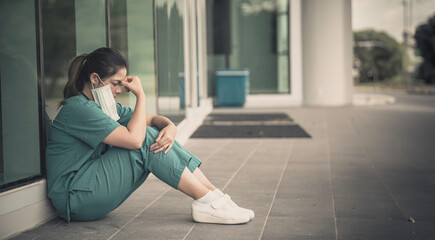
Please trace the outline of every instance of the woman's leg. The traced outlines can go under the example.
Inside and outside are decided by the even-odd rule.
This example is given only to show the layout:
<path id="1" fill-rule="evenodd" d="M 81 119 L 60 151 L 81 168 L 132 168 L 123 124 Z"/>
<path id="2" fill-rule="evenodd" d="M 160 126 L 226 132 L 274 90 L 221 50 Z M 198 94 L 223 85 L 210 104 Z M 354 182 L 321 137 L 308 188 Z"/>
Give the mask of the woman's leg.
<path id="1" fill-rule="evenodd" d="M 196 200 L 192 202 L 192 218 L 197 222 L 229 224 L 237 224 L 249 222 L 250 218 L 247 214 L 238 211 L 228 203 L 228 198 L 219 196 L 212 190 L 216 189 L 198 168 L 202 164 L 200 160 L 187 151 L 184 147 L 177 143 L 173 147 L 166 155 L 162 152 L 156 153 L 149 151 L 149 147 L 153 144 L 158 131 L 152 128 L 147 128 L 147 136 L 145 145 L 142 149 L 144 156 L 144 167 L 158 178 L 174 188 L 179 190 Z"/>
<path id="2" fill-rule="evenodd" d="M 196 168 L 193 174 L 200 183 L 210 190 L 214 191 L 216 188 L 207 178 L 202 172 L 199 168 Z"/>
<path id="3" fill-rule="evenodd" d="M 77 190 L 69 192 L 69 200 L 71 219 L 75 221 L 88 221 L 98 219 L 104 216 L 120 205 L 123 202 L 145 181 L 150 172 L 145 170 L 143 166 L 142 155 L 140 151 L 136 150 L 130 150 L 119 148 L 111 148 L 99 158 L 94 160 L 92 164 L 98 165 L 95 175 L 95 188 L 91 191 L 81 191 Z"/>
<path id="4" fill-rule="evenodd" d="M 193 174 L 204 186 L 213 191 L 217 188 L 207 179 L 207 178 L 202 172 L 199 168 L 189 168 L 189 169 Z M 176 141 L 175 140 L 174 144 L 176 147 L 182 150 L 187 154 L 191 156 L 195 161 L 201 161 L 197 158 L 191 153 L 183 146 Z"/>
<path id="5" fill-rule="evenodd" d="M 181 178 L 178 186 L 178 190 L 179 190 L 196 200 L 204 196 L 208 193 L 209 189 L 205 186 L 198 180 L 194 174 L 192 174 L 188 168 L 185 168 L 181 176 Z"/>

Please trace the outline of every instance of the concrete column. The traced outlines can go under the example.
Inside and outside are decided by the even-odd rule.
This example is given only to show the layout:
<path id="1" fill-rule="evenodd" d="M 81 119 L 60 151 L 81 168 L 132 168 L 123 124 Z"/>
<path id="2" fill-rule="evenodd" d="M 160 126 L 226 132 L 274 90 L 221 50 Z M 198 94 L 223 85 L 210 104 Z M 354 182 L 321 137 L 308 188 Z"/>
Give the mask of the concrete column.
<path id="1" fill-rule="evenodd" d="M 184 58 L 185 70 L 184 74 L 185 82 L 185 101 L 187 107 L 193 108 L 197 107 L 197 57 L 197 49 L 196 26 L 196 0 L 184 0 L 185 5 L 184 20 L 183 24 L 184 32 Z"/>
<path id="2" fill-rule="evenodd" d="M 353 87 L 352 72 L 352 59 L 353 55 L 352 42 L 351 11 L 351 0 L 330 0 L 326 1 L 310 0 L 302 0 L 302 45 L 303 67 L 303 105 L 326 106 L 339 106 L 352 104 Z"/>
<path id="3" fill-rule="evenodd" d="M 189 32 L 190 54 L 190 80 L 189 78 L 190 84 L 190 95 L 185 95 L 190 97 L 190 105 L 187 106 L 191 107 L 196 108 L 198 103 L 197 98 L 197 90 L 198 86 L 197 81 L 198 70 L 197 63 L 197 36 L 196 19 L 197 21 L 196 14 L 197 14 L 196 1 L 194 0 L 189 0 L 185 1 L 188 6 L 188 12 L 185 13 L 188 15 L 189 28 Z"/>
<path id="4" fill-rule="evenodd" d="M 184 8 L 183 29 L 184 61 L 184 65 L 185 99 L 185 105 L 188 107 L 192 106 L 191 105 L 191 67 L 192 69 L 190 58 L 191 60 L 191 47 L 190 34 L 191 28 L 189 11 L 190 13 L 190 2 L 191 1 L 187 0 L 184 2 Z"/>
<path id="5" fill-rule="evenodd" d="M 200 83 L 199 89 L 201 98 L 208 98 L 208 93 L 207 89 L 208 81 L 207 82 L 208 77 L 207 72 L 208 72 L 207 67 L 207 48 L 206 19 L 206 0 L 196 0 L 197 6 L 197 23 L 198 27 L 197 31 L 198 31 L 197 37 L 198 47 L 198 72 Z"/>
<path id="6" fill-rule="evenodd" d="M 289 16 L 290 48 L 289 46 L 290 68 L 290 90 L 291 102 L 297 105 L 301 105 L 302 103 L 303 88 L 302 83 L 303 78 L 302 47 L 302 5 L 301 0 L 290 0 Z"/>

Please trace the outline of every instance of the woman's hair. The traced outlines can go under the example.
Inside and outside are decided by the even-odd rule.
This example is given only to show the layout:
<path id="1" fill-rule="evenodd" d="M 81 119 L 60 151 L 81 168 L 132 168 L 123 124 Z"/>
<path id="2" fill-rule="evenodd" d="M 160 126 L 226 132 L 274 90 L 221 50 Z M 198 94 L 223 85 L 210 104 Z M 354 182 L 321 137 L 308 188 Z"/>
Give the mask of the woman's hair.
<path id="1" fill-rule="evenodd" d="M 81 93 L 84 88 L 86 82 L 90 82 L 90 75 L 93 73 L 97 73 L 101 79 L 115 75 L 119 70 L 123 68 L 127 68 L 127 64 L 125 59 L 119 52 L 112 48 L 103 47 L 99 48 L 88 54 L 82 54 L 76 57 L 71 61 L 68 72 L 68 81 L 65 86 L 63 92 L 64 98 L 59 106 L 63 105 L 64 100 L 68 99 L 70 97 L 75 96 Z"/>

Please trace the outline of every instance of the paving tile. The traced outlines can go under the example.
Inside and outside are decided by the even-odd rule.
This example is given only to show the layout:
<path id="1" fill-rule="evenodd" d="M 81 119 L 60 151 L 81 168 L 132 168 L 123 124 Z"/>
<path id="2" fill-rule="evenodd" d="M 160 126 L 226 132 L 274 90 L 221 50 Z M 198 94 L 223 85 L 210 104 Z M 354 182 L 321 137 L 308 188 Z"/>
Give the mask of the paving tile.
<path id="1" fill-rule="evenodd" d="M 194 223 L 191 217 L 191 206 L 192 200 L 180 192 L 175 190 L 170 190 L 170 191 L 146 211 L 142 213 L 116 235 L 114 239 L 180 239 L 186 234 Z"/>
<path id="2" fill-rule="evenodd" d="M 399 208 L 395 204 L 393 200 L 389 199 L 383 199 L 375 201 L 369 201 L 372 199 L 349 199 L 338 198 L 334 199 L 335 213 L 336 218 L 352 218 L 375 219 L 398 219 L 402 220 L 405 218 Z"/>
<path id="3" fill-rule="evenodd" d="M 309 216 L 301 217 L 286 217 L 270 216 L 263 234 L 261 239 L 299 239 L 318 240 L 322 239 L 326 240 L 331 239 L 335 239 L 335 229 L 334 218 L 314 218 Z"/>
<path id="4" fill-rule="evenodd" d="M 371 240 L 375 239 L 390 240 L 417 240 L 419 239 L 413 229 L 413 224 L 404 220 L 395 220 L 373 219 L 364 219 L 342 218 L 337 218 L 337 239 L 344 240 L 352 240 L 356 239 L 361 240 Z"/>
<path id="5" fill-rule="evenodd" d="M 346 161 L 354 159 L 361 159 L 366 160 L 367 158 L 366 154 L 363 152 L 359 151 L 353 152 L 355 151 L 349 151 L 345 152 L 329 152 L 331 161 L 339 161 L 341 160 Z"/>
<path id="6" fill-rule="evenodd" d="M 200 239 L 221 240 L 226 240 L 224 239 L 232 240 L 236 239 L 245 240 L 258 239 L 264 224 L 266 216 L 257 216 L 247 224 L 233 225 L 204 224 L 196 224 L 192 231 L 189 234 L 186 239 L 196 240 Z"/>
<path id="7" fill-rule="evenodd" d="M 330 161 L 331 167 L 332 170 L 343 171 L 347 170 L 360 169 L 366 171 L 370 170 L 374 170 L 373 167 L 366 157 L 362 157 L 358 156 L 359 157 L 331 157 Z"/>
<path id="8" fill-rule="evenodd" d="M 329 173 L 330 169 L 329 163 L 327 162 L 296 162 L 290 161 L 287 167 L 286 171 L 289 172 L 300 172 L 319 173 Z"/>
<path id="9" fill-rule="evenodd" d="M 277 197 L 289 199 L 309 198 L 322 199 L 332 199 L 332 190 L 329 184 L 313 184 L 307 185 L 303 183 L 299 182 L 295 182 L 293 183 L 281 183 L 281 184 L 277 193 Z"/>
<path id="10" fill-rule="evenodd" d="M 393 197 L 397 200 L 400 201 L 415 201 L 415 199 L 417 199 L 422 202 L 434 202 L 435 200 L 435 186 L 417 185 L 392 185 L 387 187 Z"/>
<path id="11" fill-rule="evenodd" d="M 106 239 L 112 234 L 120 227 L 117 223 L 113 223 L 123 216 L 120 216 L 109 215 L 104 218 L 100 220 L 91 222 L 74 222 L 68 223 L 63 220 L 59 219 L 52 220 L 45 224 L 41 226 L 30 231 L 24 233 L 13 239 L 39 239 L 43 240 L 47 239 L 49 240 L 66 239 L 70 240 L 89 239 Z"/>
<path id="12" fill-rule="evenodd" d="M 370 159 L 375 167 L 381 172 L 382 171 L 388 172 L 389 171 L 408 173 L 415 172 L 417 169 L 418 165 L 414 162 L 412 160 L 408 159 L 402 155 L 398 158 L 397 156 L 391 155 L 384 156 L 381 158 L 377 158 L 370 155 Z"/>
<path id="13" fill-rule="evenodd" d="M 398 186 L 409 185 L 430 186 L 435 186 L 432 181 L 420 172 L 418 171 L 414 171 L 410 169 L 409 168 L 407 172 L 403 170 L 397 171 L 381 171 L 380 170 L 379 175 L 383 182 L 388 186 L 392 186 L 396 185 Z"/>
<path id="14" fill-rule="evenodd" d="M 181 239 L 187 234 L 191 227 L 195 224 L 192 220 L 190 216 L 182 215 L 171 215 L 173 214 L 166 215 L 160 214 L 162 215 L 155 216 L 145 213 L 137 218 L 128 225 L 113 237 L 112 239 L 156 239 Z"/>
<path id="15" fill-rule="evenodd" d="M 334 217 L 332 198 L 284 198 L 280 194 L 275 200 L 271 211 L 270 216 L 295 217 L 304 217 L 308 216 L 316 218 L 328 218 Z"/>
<path id="16" fill-rule="evenodd" d="M 368 201 L 377 201 L 387 199 L 393 199 L 389 193 L 386 188 L 379 184 L 366 184 L 368 183 L 363 184 L 359 183 L 355 184 L 347 183 L 335 183 L 333 186 L 333 190 L 334 198 L 353 199 L 365 199 Z"/>
<path id="17" fill-rule="evenodd" d="M 337 155 L 352 155 L 352 154 L 356 155 L 360 152 L 362 152 L 362 148 L 361 150 L 360 146 L 344 146 L 342 145 L 338 146 L 334 146 L 331 142 L 329 146 L 330 146 L 329 151 L 332 156 Z"/>
<path id="18" fill-rule="evenodd" d="M 435 239 L 435 221 L 427 221 L 415 220 L 417 221 L 413 224 L 413 228 L 415 233 L 418 237 L 421 240 L 431 240 Z"/>
<path id="19" fill-rule="evenodd" d="M 408 217 L 412 217 L 417 221 L 434 221 L 435 223 L 435 201 L 431 202 L 425 201 L 421 201 L 420 199 L 416 199 L 413 201 L 397 201 L 397 203 L 400 208 L 404 213 L 405 217 L 410 218 Z M 435 225 L 432 226 L 435 227 Z"/>
<path id="20" fill-rule="evenodd" d="M 308 187 L 312 185 L 325 185 L 329 186 L 330 184 L 330 177 L 328 172 L 324 173 L 306 172 L 286 171 L 284 177 L 283 175 L 282 184 L 287 184 L 298 183 L 306 187 Z"/>
<path id="21" fill-rule="evenodd" d="M 366 171 L 358 171 L 354 170 L 356 171 L 346 172 L 340 172 L 332 171 L 331 175 L 332 181 L 334 185 L 337 184 L 358 185 L 366 185 L 377 186 L 382 185 L 381 181 L 376 174 L 377 173 Z"/>

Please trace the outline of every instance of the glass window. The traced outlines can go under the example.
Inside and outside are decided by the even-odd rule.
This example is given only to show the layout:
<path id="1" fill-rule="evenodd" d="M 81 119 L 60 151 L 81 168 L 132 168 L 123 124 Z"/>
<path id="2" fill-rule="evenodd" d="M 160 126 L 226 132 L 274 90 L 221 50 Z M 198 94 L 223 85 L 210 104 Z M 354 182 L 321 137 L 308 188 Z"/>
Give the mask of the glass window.
<path id="1" fill-rule="evenodd" d="M 39 105 L 38 83 L 37 74 L 37 47 L 35 13 L 35 2 L 31 0 L 21 0 L 19 1 L 0 1 L 0 15 L 3 19 L 0 23 L 0 96 L 1 100 L 0 109 L 0 189 L 4 189 L 20 181 L 25 181 L 41 175 L 40 150 Z"/>
<path id="2" fill-rule="evenodd" d="M 156 92 L 154 42 L 153 13 L 153 1 L 133 0 L 111 0 L 110 13 L 111 22 L 110 31 L 111 47 L 116 48 L 127 59 L 128 65 L 128 75 L 137 75 L 141 80 L 142 86 L 147 97 L 146 102 L 146 112 L 154 114 L 157 112 L 156 105 Z M 117 97 L 118 102 L 126 106 L 134 107 L 136 99 L 132 94 L 124 93 Z"/>
<path id="3" fill-rule="evenodd" d="M 288 0 L 221 0 L 217 1 L 207 1 L 208 29 L 208 42 L 209 54 L 208 58 L 209 80 L 209 91 L 212 95 L 214 91 L 214 73 L 217 68 L 248 68 L 250 72 L 249 78 L 250 93 L 289 93 L 289 52 L 288 48 L 289 40 L 289 20 L 288 16 L 289 8 Z"/>
<path id="4" fill-rule="evenodd" d="M 156 14 L 155 19 L 156 36 L 157 54 L 158 98 L 159 114 L 166 116 L 171 119 L 174 123 L 180 123 L 185 117 L 185 102 L 184 65 L 183 28 L 184 0 L 162 0 L 160 1 L 155 1 Z"/>
<path id="5" fill-rule="evenodd" d="M 106 23 L 105 4 L 105 0 L 75 0 L 75 21 L 76 43 L 76 51 L 78 54 L 91 52 L 97 48 L 106 46 Z"/>
<path id="6" fill-rule="evenodd" d="M 54 119 L 59 110 L 58 105 L 63 98 L 63 89 L 67 81 L 67 75 L 70 62 L 77 54 L 88 53 L 100 47 L 106 46 L 106 37 L 105 0 L 96 0 L 92 1 L 82 0 L 71 1 L 57 0 L 42 0 L 43 28 L 44 59 L 45 91 L 46 110 L 50 119 Z"/>

